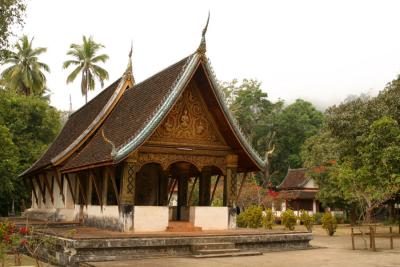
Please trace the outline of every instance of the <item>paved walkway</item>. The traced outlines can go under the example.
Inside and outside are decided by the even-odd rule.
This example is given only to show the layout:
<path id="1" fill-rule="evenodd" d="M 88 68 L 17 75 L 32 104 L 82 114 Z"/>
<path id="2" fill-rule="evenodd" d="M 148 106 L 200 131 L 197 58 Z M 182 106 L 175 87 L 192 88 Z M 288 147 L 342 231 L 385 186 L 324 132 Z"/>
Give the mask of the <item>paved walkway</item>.
<path id="1" fill-rule="evenodd" d="M 394 239 L 394 250 L 389 250 L 389 239 L 377 239 L 376 243 L 378 251 L 374 252 L 364 249 L 365 245 L 364 241 L 359 238 L 356 241 L 357 250 L 351 250 L 351 243 L 349 233 L 349 228 L 345 228 L 339 229 L 336 235 L 332 237 L 327 236 L 323 230 L 318 227 L 314 231 L 314 240 L 310 243 L 316 248 L 308 250 L 277 252 L 268 252 L 260 256 L 225 258 L 199 259 L 189 258 L 169 258 L 147 259 L 113 262 L 106 262 L 92 263 L 90 264 L 97 267 L 108 266 L 125 267 L 129 266 L 146 267 L 157 267 L 162 266 L 179 267 L 196 266 L 217 267 L 252 266 L 303 267 L 318 267 L 323 266 L 348 267 L 400 267 L 400 239 Z"/>

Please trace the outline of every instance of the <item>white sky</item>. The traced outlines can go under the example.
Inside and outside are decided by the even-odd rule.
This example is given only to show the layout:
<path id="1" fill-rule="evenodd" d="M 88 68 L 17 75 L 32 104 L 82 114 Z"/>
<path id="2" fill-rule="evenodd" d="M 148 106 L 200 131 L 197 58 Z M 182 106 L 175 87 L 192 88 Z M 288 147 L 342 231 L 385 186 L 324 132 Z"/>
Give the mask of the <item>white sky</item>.
<path id="1" fill-rule="evenodd" d="M 34 45 L 47 47 L 49 51 L 40 58 L 51 67 L 51 73 L 47 75 L 48 85 L 52 92 L 51 103 L 59 109 L 69 110 L 69 95 L 72 94 L 73 110 L 85 104 L 80 92 L 80 76 L 74 84 L 65 85 L 66 77 L 71 70 L 62 70 L 62 64 L 67 58 L 66 53 L 71 43 L 80 43 L 83 35 L 91 35 L 106 46 L 103 51 L 111 57 L 104 67 L 109 71 L 110 78 L 106 86 L 121 76 L 126 67 L 131 40 L 134 46 L 133 59 L 135 80 L 139 82 L 193 52 L 198 46 L 208 10 L 212 11 L 207 36 L 208 53 L 218 78 L 225 81 L 235 78 L 255 78 L 262 81 L 264 89 L 272 100 L 283 99 L 289 103 L 298 98 L 309 100 L 321 108 L 342 101 L 347 95 L 365 92 L 375 94 L 400 73 L 400 36 L 399 32 L 400 18 L 400 1 L 321 1 L 221 1 L 177 1 L 159 1 L 43 0 L 33 0 L 28 3 L 26 23 L 24 33 L 35 37 Z M 102 90 L 99 85 L 95 92 L 89 93 L 89 100 Z"/>

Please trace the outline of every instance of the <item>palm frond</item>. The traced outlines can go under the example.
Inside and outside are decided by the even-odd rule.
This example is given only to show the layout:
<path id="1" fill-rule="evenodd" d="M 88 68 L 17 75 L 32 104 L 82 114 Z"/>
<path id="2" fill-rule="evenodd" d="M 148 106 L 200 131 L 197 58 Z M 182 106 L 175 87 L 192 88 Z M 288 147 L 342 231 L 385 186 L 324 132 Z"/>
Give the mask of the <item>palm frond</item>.
<path id="1" fill-rule="evenodd" d="M 78 66 L 68 75 L 67 80 L 67 84 L 73 82 L 76 78 L 78 74 L 82 71 L 82 66 Z"/>

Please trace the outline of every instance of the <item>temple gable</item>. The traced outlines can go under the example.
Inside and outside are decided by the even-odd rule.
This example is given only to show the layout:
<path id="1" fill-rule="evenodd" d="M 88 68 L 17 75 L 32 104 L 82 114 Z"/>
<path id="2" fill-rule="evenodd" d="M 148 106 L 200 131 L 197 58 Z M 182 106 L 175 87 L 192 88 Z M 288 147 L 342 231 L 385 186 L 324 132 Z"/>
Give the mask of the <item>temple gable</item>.
<path id="1" fill-rule="evenodd" d="M 169 143 L 182 145 L 183 144 L 188 144 L 195 145 L 199 144 L 203 145 L 220 146 L 226 146 L 225 141 L 219 132 L 216 124 L 208 110 L 200 94 L 199 90 L 194 83 L 190 83 L 180 98 L 162 123 L 149 139 L 149 143 L 156 142 Z"/>

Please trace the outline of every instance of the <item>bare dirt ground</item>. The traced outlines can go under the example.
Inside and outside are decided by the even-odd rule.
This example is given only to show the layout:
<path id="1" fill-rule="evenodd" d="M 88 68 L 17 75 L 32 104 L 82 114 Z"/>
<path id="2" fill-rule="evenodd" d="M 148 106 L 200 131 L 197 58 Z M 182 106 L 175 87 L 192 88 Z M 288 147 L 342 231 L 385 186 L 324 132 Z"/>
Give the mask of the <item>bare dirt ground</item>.
<path id="1" fill-rule="evenodd" d="M 313 230 L 314 235 L 314 239 L 310 244 L 315 248 L 308 250 L 304 250 L 277 252 L 267 252 L 260 256 L 225 258 L 195 259 L 193 258 L 169 258 L 147 259 L 113 262 L 107 262 L 89 263 L 94 266 L 112 266 L 125 267 L 129 266 L 150 267 L 168 266 L 173 267 L 199 266 L 214 267 L 252 266 L 303 267 L 329 266 L 342 267 L 379 267 L 391 267 L 400 266 L 400 238 L 394 239 L 394 250 L 389 250 L 389 239 L 376 239 L 376 243 L 377 251 L 375 252 L 365 249 L 365 242 L 359 236 L 356 240 L 356 250 L 351 250 L 350 228 L 341 226 L 333 237 L 329 237 L 321 227 L 317 226 Z M 387 228 L 378 227 L 377 231 L 389 232 Z M 367 244 L 369 247 L 369 238 L 366 237 Z M 398 227 L 393 229 L 398 233 Z"/>

